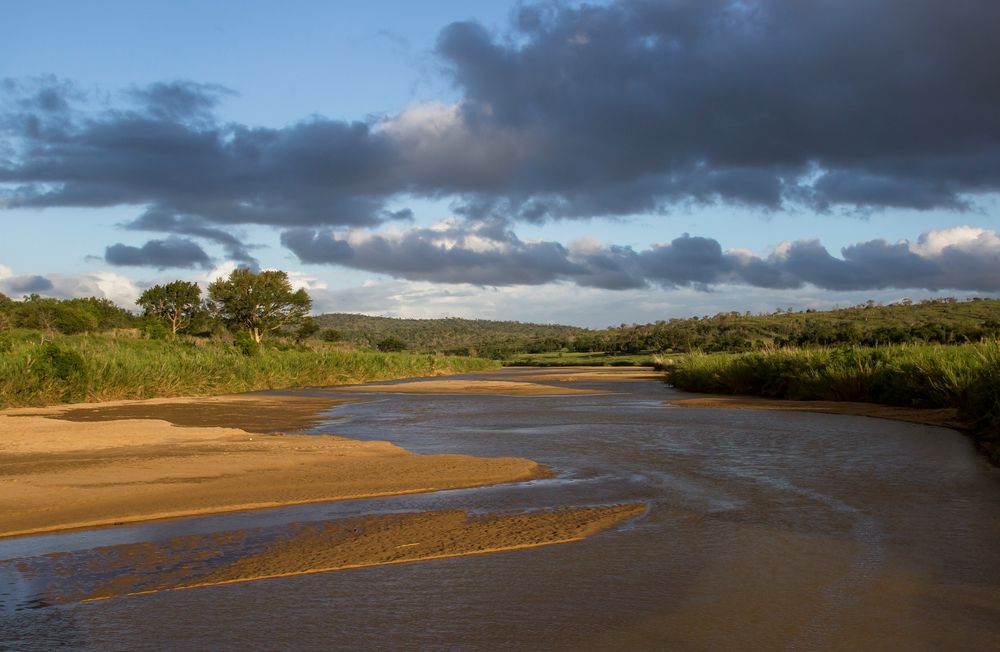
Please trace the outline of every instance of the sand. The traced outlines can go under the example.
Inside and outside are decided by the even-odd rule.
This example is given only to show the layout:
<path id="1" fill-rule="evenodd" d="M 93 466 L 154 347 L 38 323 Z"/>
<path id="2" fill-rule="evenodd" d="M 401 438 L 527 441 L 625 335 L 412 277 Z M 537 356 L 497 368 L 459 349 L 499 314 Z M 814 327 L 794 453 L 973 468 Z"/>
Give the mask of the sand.
<path id="1" fill-rule="evenodd" d="M 253 396 L 206 399 L 177 399 L 0 411 L 0 537 L 129 523 L 148 520 L 355 498 L 395 495 L 527 480 L 552 475 L 549 469 L 522 458 L 478 458 L 461 455 L 416 455 L 386 442 L 364 442 L 329 436 L 258 434 L 276 423 L 267 413 L 286 410 L 301 425 L 314 421 L 318 403 L 297 397 Z M 163 419 L 132 419 L 120 417 L 129 414 L 160 415 L 175 421 L 236 422 L 258 431 L 230 427 L 177 425 Z"/>
<path id="2" fill-rule="evenodd" d="M 124 544 L 8 561 L 26 576 L 50 578 L 42 600 L 49 604 L 102 600 L 117 597 L 229 584 L 387 564 L 394 564 L 467 555 L 496 553 L 578 541 L 645 513 L 645 504 L 632 504 L 472 515 L 463 509 L 369 515 L 326 521 L 288 524 L 277 537 L 258 529 L 225 531 L 204 535 L 188 535 L 157 542 Z"/>
<path id="3" fill-rule="evenodd" d="M 335 388 L 339 392 L 390 393 L 438 394 L 464 394 L 518 396 L 553 396 L 607 393 L 600 391 L 553 386 L 530 382 L 515 382 L 504 380 L 424 380 L 418 381 L 371 385 L 344 386 Z"/>
<path id="4" fill-rule="evenodd" d="M 959 430 L 966 430 L 969 425 L 959 419 L 955 408 L 927 409 L 907 408 L 857 402 L 823 401 L 802 401 L 784 400 L 753 397 L 721 397 L 713 396 L 670 400 L 668 404 L 683 407 L 774 410 L 779 411 L 800 411 L 875 417 L 951 428 Z"/>

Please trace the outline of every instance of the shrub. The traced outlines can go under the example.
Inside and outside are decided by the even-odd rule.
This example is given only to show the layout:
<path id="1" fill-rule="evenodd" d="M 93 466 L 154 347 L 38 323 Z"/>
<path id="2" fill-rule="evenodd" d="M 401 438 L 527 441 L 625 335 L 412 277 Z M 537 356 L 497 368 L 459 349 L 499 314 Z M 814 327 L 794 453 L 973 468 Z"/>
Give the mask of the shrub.
<path id="1" fill-rule="evenodd" d="M 400 352 L 406 350 L 406 343 L 395 337 L 388 337 L 381 340 L 376 343 L 376 349 L 383 352 Z"/>
<path id="2" fill-rule="evenodd" d="M 234 345 L 239 352 L 248 357 L 260 355 L 260 346 L 247 331 L 242 330 L 237 332 L 234 338 Z"/>

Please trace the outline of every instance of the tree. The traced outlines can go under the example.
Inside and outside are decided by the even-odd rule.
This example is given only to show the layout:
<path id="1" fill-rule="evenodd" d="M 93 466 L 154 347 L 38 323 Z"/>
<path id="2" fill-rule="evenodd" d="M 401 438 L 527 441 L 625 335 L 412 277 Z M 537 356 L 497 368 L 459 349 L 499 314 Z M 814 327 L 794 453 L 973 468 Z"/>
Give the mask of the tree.
<path id="1" fill-rule="evenodd" d="M 255 343 L 259 343 L 264 334 L 285 327 L 294 327 L 306 317 L 312 305 L 309 295 L 302 289 L 293 292 L 286 271 L 273 270 L 255 273 L 248 269 L 242 268 L 233 271 L 227 279 L 221 278 L 209 285 L 209 309 L 221 320 L 233 327 L 245 329 Z"/>
<path id="2" fill-rule="evenodd" d="M 144 291 L 136 301 L 137 305 L 142 307 L 146 316 L 164 320 L 169 327 L 171 333 L 175 334 L 190 323 L 201 307 L 201 288 L 195 283 L 178 280 L 164 285 L 156 285 Z"/>

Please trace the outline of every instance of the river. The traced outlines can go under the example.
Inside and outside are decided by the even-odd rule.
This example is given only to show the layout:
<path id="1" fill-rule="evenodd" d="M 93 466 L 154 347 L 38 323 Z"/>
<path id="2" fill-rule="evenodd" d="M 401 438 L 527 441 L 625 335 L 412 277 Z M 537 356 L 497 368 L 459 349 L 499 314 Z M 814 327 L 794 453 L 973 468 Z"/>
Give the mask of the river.
<path id="1" fill-rule="evenodd" d="M 319 504 L 0 541 L 0 625 L 0 648 L 31 650 L 263 649 L 446 650 L 1000 649 L 1000 476 L 961 434 L 945 429 L 855 416 L 675 407 L 665 402 L 682 395 L 656 381 L 619 382 L 596 380 L 573 382 L 574 387 L 603 390 L 609 393 L 550 397 L 372 394 L 370 401 L 340 406 L 312 433 L 391 441 L 415 452 L 527 457 L 556 469 L 558 477 L 519 484 L 380 499 Z M 86 603 L 53 605 L 43 597 L 64 585 L 115 572 L 95 561 L 104 546 L 233 531 L 252 532 L 243 545 L 253 548 L 288 525 L 367 514 L 463 507 L 481 512 L 636 502 L 648 504 L 646 515 L 584 541 L 520 551 L 359 569 Z M 72 576 L 39 576 L 25 571 L 61 554 L 75 564 Z M 474 378 L 544 378 L 545 372 L 510 369 Z"/>

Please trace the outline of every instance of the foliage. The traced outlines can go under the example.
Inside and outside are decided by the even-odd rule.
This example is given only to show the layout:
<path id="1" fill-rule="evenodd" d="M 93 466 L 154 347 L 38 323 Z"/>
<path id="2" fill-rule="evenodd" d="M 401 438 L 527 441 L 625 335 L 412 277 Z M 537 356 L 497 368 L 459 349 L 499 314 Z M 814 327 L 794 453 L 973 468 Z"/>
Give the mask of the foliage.
<path id="1" fill-rule="evenodd" d="M 340 338 L 362 346 L 376 347 L 379 341 L 392 337 L 405 342 L 410 350 L 465 355 L 472 355 L 500 359 L 524 352 L 558 351 L 565 346 L 567 340 L 577 334 L 590 332 L 582 328 L 570 326 L 473 319 L 446 318 L 440 319 L 403 319 L 340 313 L 319 315 L 315 319 L 322 329 L 321 336 L 328 330 L 336 331 Z"/>
<path id="2" fill-rule="evenodd" d="M 398 338 L 394 337 L 388 337 L 377 342 L 375 348 L 380 351 L 387 352 L 397 352 L 404 351 L 407 347 L 405 342 Z"/>
<path id="3" fill-rule="evenodd" d="M 1000 341 L 995 340 L 957 345 L 896 345 L 884 347 L 866 347 L 854 346 L 812 349 L 785 349 L 737 354 L 691 354 L 672 360 L 667 366 L 667 380 L 679 389 L 689 391 L 754 395 L 784 399 L 861 401 L 916 408 L 956 408 L 961 416 L 969 422 L 981 445 L 1000 463 Z"/>
<path id="4" fill-rule="evenodd" d="M 320 329 L 313 318 L 307 316 L 303 318 L 294 335 L 296 343 L 300 344 L 317 333 Z"/>
<path id="5" fill-rule="evenodd" d="M 338 330 L 330 328 L 320 330 L 319 337 L 322 341 L 329 342 L 336 342 L 343 339 L 343 334 Z"/>
<path id="6" fill-rule="evenodd" d="M 237 332 L 234 338 L 234 346 L 239 352 L 245 356 L 254 356 L 260 354 L 260 347 L 257 341 L 253 339 L 247 331 L 242 330 Z"/>
<path id="7" fill-rule="evenodd" d="M 260 343 L 264 334 L 285 328 L 297 326 L 308 313 L 311 307 L 311 299 L 303 289 L 293 292 L 286 272 L 277 270 L 264 271 L 257 273 L 244 268 L 233 270 L 228 279 L 219 278 L 209 286 L 210 309 L 216 317 L 236 329 L 245 329 L 256 343 Z"/>
<path id="8" fill-rule="evenodd" d="M 29 328 L 46 332 L 70 334 L 131 327 L 135 324 L 135 316 L 106 299 L 99 299 L 94 297 L 63 300 L 42 297 L 36 294 L 25 297 L 23 301 L 0 300 L 0 328 Z"/>
<path id="9" fill-rule="evenodd" d="M 142 325 L 141 329 L 142 335 L 150 339 L 159 340 L 167 339 L 171 334 L 170 330 L 160 321 L 156 320 L 154 321 L 148 321 Z"/>
<path id="10" fill-rule="evenodd" d="M 345 350 L 342 346 L 312 342 L 310 346 L 281 351 L 268 345 L 261 346 L 258 356 L 245 356 L 229 342 L 204 340 L 186 337 L 167 340 L 152 340 L 121 333 L 56 336 L 52 343 L 59 353 L 44 354 L 45 362 L 36 362 L 42 349 L 37 331 L 20 330 L 12 332 L 12 352 L 0 355 L 0 407 L 45 405 L 68 401 L 96 401 L 177 396 L 209 395 L 306 385 L 321 386 L 475 371 L 495 368 L 497 363 L 482 359 L 399 353 L 382 353 L 369 350 Z"/>
<path id="11" fill-rule="evenodd" d="M 55 382 L 62 386 L 63 391 L 60 395 L 60 400 L 65 401 L 72 400 L 85 394 L 87 377 L 86 363 L 82 355 L 73 349 L 63 347 L 53 342 L 38 345 L 32 353 L 29 367 L 30 371 L 37 383 L 44 387 L 51 385 Z"/>
<path id="12" fill-rule="evenodd" d="M 780 347 L 810 347 L 840 345 L 877 345 L 907 343 L 961 343 L 1000 335 L 1000 301 L 981 299 L 962 301 L 947 298 L 916 303 L 905 301 L 883 307 L 872 302 L 838 310 L 794 312 L 783 310 L 769 314 L 727 313 L 637 325 L 621 325 L 600 331 L 569 326 L 468 319 L 400 319 L 344 314 L 331 314 L 315 317 L 321 328 L 334 328 L 343 333 L 345 340 L 370 347 L 391 336 L 405 341 L 412 350 L 468 354 L 521 362 L 530 357 L 544 360 L 546 355 L 597 354 L 650 357 L 654 355 L 693 352 L 748 352 Z"/>
<path id="13" fill-rule="evenodd" d="M 190 324 L 201 309 L 201 289 L 196 283 L 178 280 L 162 285 L 155 285 L 145 290 L 136 301 L 136 304 L 143 308 L 143 313 L 147 318 L 151 317 L 159 319 L 166 323 L 170 330 L 171 334 L 176 334 Z"/>

